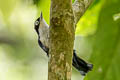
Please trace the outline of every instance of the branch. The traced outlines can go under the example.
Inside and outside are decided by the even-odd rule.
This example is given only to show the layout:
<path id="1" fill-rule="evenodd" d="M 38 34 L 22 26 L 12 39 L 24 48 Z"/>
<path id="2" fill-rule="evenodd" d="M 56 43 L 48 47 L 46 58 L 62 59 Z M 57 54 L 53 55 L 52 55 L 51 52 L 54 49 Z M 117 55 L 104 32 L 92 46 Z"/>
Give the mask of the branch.
<path id="1" fill-rule="evenodd" d="M 73 12 L 74 10 L 75 20 L 76 24 L 77 24 L 81 17 L 85 12 L 94 0 L 75 0 L 75 2 L 73 4 Z"/>

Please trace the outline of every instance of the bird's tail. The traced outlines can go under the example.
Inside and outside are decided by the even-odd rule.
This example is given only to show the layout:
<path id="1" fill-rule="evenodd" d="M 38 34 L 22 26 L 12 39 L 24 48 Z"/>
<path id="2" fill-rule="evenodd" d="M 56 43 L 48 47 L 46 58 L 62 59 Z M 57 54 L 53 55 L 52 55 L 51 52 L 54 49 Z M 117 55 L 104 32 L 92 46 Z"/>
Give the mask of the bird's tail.
<path id="1" fill-rule="evenodd" d="M 81 59 L 76 55 L 76 51 L 74 49 L 73 54 L 73 60 L 72 64 L 81 74 L 81 75 L 85 76 L 88 72 L 92 70 L 93 66 L 93 64 L 90 64 Z"/>

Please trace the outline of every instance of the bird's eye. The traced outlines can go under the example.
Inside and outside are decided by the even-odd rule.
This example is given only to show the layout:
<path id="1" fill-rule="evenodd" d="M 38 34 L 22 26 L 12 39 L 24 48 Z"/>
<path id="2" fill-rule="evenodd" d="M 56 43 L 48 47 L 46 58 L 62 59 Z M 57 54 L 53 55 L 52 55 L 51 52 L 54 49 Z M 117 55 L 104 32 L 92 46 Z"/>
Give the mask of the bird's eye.
<path id="1" fill-rule="evenodd" d="M 35 26 L 39 25 L 39 21 L 35 21 Z"/>

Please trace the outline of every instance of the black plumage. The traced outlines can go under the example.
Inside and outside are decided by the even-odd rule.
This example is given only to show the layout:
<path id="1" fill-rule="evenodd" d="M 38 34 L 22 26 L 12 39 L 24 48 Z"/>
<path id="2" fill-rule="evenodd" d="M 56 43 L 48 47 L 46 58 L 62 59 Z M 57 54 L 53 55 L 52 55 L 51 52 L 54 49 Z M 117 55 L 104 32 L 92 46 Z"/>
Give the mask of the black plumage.
<path id="1" fill-rule="evenodd" d="M 46 36 L 45 38 L 45 36 L 49 34 L 47 33 L 48 31 L 47 30 L 49 30 L 48 24 L 47 26 L 44 20 L 43 19 L 42 14 L 41 13 L 40 19 L 39 17 L 35 22 L 35 26 L 34 27 L 38 35 L 38 42 L 40 47 L 46 52 L 48 57 L 49 57 L 49 47 L 44 44 L 45 43 L 42 43 L 46 41 L 40 41 L 42 40 L 46 40 Z M 93 65 L 91 64 L 89 64 L 77 56 L 76 51 L 77 50 L 73 50 L 73 55 L 72 64 L 81 74 L 81 75 L 85 76 L 91 69 L 92 71 Z M 45 28 L 44 28 L 44 32 L 46 28 L 46 30 L 46 32 L 44 36 L 43 35 L 41 36 L 39 35 L 41 34 L 39 30 L 39 29 L 42 30 L 42 27 L 47 27 Z M 42 25 L 44 26 L 40 27 L 40 25 L 41 21 L 43 21 Z M 42 38 L 40 37 L 44 37 L 45 39 L 41 39 Z M 44 22 L 45 24 L 43 24 Z M 43 33 L 42 32 L 42 34 L 43 34 Z M 49 43 L 48 42 L 48 44 L 49 44 Z"/>

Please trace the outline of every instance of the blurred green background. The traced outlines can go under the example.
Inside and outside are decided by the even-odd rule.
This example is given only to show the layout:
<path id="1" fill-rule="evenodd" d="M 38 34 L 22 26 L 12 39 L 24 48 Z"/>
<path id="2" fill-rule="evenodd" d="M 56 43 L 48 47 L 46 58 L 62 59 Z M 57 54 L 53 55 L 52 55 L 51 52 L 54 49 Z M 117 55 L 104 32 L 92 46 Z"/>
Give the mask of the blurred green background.
<path id="1" fill-rule="evenodd" d="M 49 18 L 50 0 L 0 0 L 0 80 L 47 80 L 48 68 L 48 60 L 45 54 L 42 50 L 38 45 L 37 40 L 37 35 L 34 29 L 34 22 L 39 16 L 41 11 L 43 12 L 43 16 L 49 25 Z M 94 2 L 87 11 L 81 19 L 77 25 L 75 44 L 74 48 L 76 49 L 79 56 L 85 60 L 89 62 L 94 64 L 94 68 L 93 71 L 89 72 L 86 77 L 81 76 L 80 73 L 73 68 L 72 79 L 73 80 L 120 80 L 120 62 L 119 64 L 120 58 L 120 0 L 95 0 Z"/>

